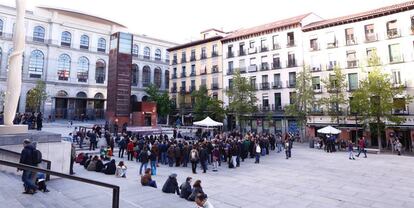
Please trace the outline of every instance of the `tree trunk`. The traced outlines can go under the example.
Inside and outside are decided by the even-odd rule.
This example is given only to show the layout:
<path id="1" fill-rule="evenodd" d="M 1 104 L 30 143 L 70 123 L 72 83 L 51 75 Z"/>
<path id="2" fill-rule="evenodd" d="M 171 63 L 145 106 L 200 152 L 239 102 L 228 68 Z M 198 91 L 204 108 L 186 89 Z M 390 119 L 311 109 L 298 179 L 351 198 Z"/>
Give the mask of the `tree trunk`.
<path id="1" fill-rule="evenodd" d="M 380 117 L 377 117 L 377 137 L 378 145 L 379 153 L 381 152 L 382 146 L 381 132 L 380 128 L 380 124 L 381 122 Z"/>

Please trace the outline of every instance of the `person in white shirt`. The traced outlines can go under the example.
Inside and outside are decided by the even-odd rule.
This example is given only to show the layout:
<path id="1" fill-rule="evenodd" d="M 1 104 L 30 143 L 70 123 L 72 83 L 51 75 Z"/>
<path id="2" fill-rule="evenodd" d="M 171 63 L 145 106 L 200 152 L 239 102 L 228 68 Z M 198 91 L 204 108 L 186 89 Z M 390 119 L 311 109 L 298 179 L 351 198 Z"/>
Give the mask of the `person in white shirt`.
<path id="1" fill-rule="evenodd" d="M 261 148 L 259 142 L 256 142 L 255 150 L 255 154 L 256 158 L 255 163 L 259 163 L 260 161 Z"/>

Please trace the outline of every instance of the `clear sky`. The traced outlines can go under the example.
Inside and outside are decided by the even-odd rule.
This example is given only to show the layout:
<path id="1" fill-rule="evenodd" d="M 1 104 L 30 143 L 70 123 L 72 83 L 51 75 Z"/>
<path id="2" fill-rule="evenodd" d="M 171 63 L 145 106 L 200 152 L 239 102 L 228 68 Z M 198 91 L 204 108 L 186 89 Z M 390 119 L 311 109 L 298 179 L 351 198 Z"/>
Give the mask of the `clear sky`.
<path id="1" fill-rule="evenodd" d="M 356 13 L 394 4 L 409 1 L 407 0 L 206 0 L 202 1 L 198 0 L 27 0 L 29 10 L 36 6 L 52 6 L 72 9 L 99 16 L 118 22 L 125 25 L 133 32 L 139 34 L 143 34 L 179 43 L 182 43 L 198 39 L 200 31 L 210 28 L 215 28 L 229 31 L 258 25 L 310 12 L 313 12 L 323 18 L 331 18 Z M 0 0 L 0 4 L 15 6 L 15 0 Z"/>

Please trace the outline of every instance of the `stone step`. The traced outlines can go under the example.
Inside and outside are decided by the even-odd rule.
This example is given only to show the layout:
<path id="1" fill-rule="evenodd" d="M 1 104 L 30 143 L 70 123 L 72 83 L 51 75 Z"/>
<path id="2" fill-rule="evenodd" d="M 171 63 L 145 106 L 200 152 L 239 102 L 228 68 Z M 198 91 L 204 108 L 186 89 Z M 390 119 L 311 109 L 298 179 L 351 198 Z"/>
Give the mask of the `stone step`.
<path id="1" fill-rule="evenodd" d="M 21 180 L 21 175 L 16 175 L 3 172 L 0 172 L 0 195 L 1 207 L 18 208 L 22 207 L 27 208 L 47 208 L 51 207 L 58 208 L 82 208 L 82 206 L 68 197 L 48 185 L 50 192 L 44 193 L 40 191 L 33 195 L 23 194 L 23 184 Z M 63 179 L 54 179 L 57 180 L 65 180 Z M 50 183 L 51 181 L 47 182 Z"/>

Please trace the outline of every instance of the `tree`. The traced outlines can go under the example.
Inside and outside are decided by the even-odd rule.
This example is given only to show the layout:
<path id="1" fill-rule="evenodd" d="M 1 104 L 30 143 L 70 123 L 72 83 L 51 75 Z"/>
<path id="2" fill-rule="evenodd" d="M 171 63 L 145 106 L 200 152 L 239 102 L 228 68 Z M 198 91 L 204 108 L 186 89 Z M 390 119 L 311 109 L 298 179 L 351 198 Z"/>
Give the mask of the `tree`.
<path id="1" fill-rule="evenodd" d="M 336 120 L 337 125 L 339 125 L 340 117 L 343 113 L 341 106 L 345 105 L 348 103 L 346 98 L 345 93 L 347 87 L 346 76 L 338 66 L 335 66 L 333 70 L 333 74 L 330 74 L 328 78 L 322 79 L 322 83 L 323 83 L 327 90 L 328 96 L 324 97 L 319 100 L 319 103 L 327 109 L 328 109 L 328 113 L 331 117 L 332 120 Z"/>
<path id="2" fill-rule="evenodd" d="M 226 92 L 229 98 L 229 103 L 228 110 L 235 115 L 236 121 L 236 126 L 239 127 L 240 120 L 241 116 L 255 112 L 257 108 L 256 103 L 257 99 L 255 93 L 255 86 L 252 85 L 246 77 L 242 77 L 239 71 L 236 70 L 235 74 L 233 76 L 233 85 L 228 87 L 230 88 Z"/>
<path id="3" fill-rule="evenodd" d="M 157 106 L 157 115 L 160 117 L 165 117 L 169 115 L 174 108 L 174 104 L 172 100 L 169 97 L 168 93 L 166 92 L 160 92 L 158 87 L 152 84 L 146 88 L 145 91 L 148 96 L 148 101 L 155 102 Z"/>
<path id="4" fill-rule="evenodd" d="M 365 125 L 374 124 L 377 136 L 378 144 L 380 151 L 382 147 L 381 132 L 380 126 L 387 125 L 388 121 L 391 124 L 399 124 L 404 121 L 404 118 L 393 113 L 393 109 L 397 109 L 403 107 L 412 100 L 412 97 L 404 93 L 404 90 L 402 86 L 396 87 L 391 83 L 391 79 L 389 74 L 385 72 L 377 55 L 374 53 L 368 61 L 368 65 L 372 68 L 365 78 L 360 81 L 359 88 L 352 93 L 352 108 L 362 116 Z"/>
<path id="5" fill-rule="evenodd" d="M 215 99 L 208 95 L 208 91 L 205 85 L 201 85 L 199 89 L 199 90 L 192 92 L 192 97 L 194 97 L 195 101 L 193 109 L 193 112 L 196 120 L 200 120 L 203 119 L 208 116 L 215 120 L 222 121 L 224 118 L 224 109 L 222 108 L 223 102 L 219 100 Z"/>
<path id="6" fill-rule="evenodd" d="M 308 112 L 312 110 L 314 98 L 314 91 L 312 85 L 312 76 L 308 67 L 303 67 L 303 70 L 298 73 L 296 79 L 295 93 L 295 97 L 293 98 L 293 102 L 285 107 L 285 113 L 286 115 L 295 117 L 301 129 L 302 138 L 305 138 L 306 134 L 306 129 Z"/>
<path id="7" fill-rule="evenodd" d="M 28 92 L 26 100 L 27 109 L 30 111 L 35 111 L 40 112 L 40 107 L 45 100 L 46 100 L 48 96 L 46 92 L 46 85 L 44 81 L 40 80 L 38 80 L 35 87 Z"/>

